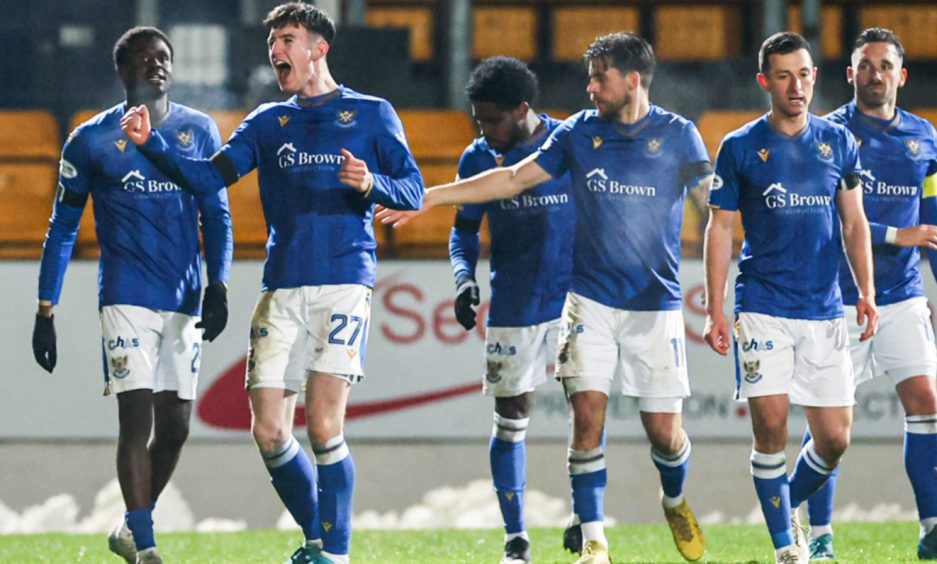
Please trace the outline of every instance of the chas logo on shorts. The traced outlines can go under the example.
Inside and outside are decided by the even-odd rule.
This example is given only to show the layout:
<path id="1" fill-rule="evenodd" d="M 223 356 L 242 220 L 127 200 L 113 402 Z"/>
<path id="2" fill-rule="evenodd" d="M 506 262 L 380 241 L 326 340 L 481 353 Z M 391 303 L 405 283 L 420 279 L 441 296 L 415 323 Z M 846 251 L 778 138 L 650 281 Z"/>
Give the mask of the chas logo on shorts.
<path id="1" fill-rule="evenodd" d="M 116 349 L 122 349 L 135 348 L 139 347 L 139 340 L 137 337 L 125 339 L 119 336 L 117 338 L 107 341 L 106 345 L 108 350 L 112 351 Z"/>
<path id="2" fill-rule="evenodd" d="M 755 384 L 763 378 L 763 375 L 759 373 L 760 365 L 760 360 L 756 360 L 752 361 L 743 361 L 743 368 L 745 372 L 744 380 L 751 384 Z"/>
<path id="3" fill-rule="evenodd" d="M 131 373 L 128 366 L 129 362 L 129 355 L 125 355 L 120 357 L 114 356 L 110 357 L 109 361 L 110 363 L 110 376 L 117 379 L 122 379 L 127 377 Z"/>
<path id="4" fill-rule="evenodd" d="M 308 153 L 302 151 L 298 151 L 292 143 L 284 143 L 276 152 L 278 165 L 280 169 L 285 169 L 293 167 L 315 167 L 334 168 L 339 166 L 344 162 L 344 157 L 338 154 Z"/>
<path id="5" fill-rule="evenodd" d="M 513 356 L 517 354 L 517 350 L 515 346 L 502 346 L 501 343 L 497 342 L 492 344 L 487 345 L 487 354 L 506 356 Z"/>
<path id="6" fill-rule="evenodd" d="M 746 352 L 753 351 L 769 351 L 773 349 L 773 341 L 758 342 L 755 338 L 750 340 L 742 343 L 742 350 Z"/>

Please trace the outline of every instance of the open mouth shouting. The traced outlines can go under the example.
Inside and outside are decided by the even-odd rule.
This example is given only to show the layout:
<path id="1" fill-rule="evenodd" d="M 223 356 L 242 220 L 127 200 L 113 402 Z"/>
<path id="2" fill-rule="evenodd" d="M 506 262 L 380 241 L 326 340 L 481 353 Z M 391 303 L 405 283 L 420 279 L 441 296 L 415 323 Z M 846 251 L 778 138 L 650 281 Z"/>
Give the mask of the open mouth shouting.
<path id="1" fill-rule="evenodd" d="M 273 63 L 278 82 L 281 84 L 285 83 L 289 77 L 292 71 L 292 67 L 287 61 L 281 60 L 274 60 Z"/>

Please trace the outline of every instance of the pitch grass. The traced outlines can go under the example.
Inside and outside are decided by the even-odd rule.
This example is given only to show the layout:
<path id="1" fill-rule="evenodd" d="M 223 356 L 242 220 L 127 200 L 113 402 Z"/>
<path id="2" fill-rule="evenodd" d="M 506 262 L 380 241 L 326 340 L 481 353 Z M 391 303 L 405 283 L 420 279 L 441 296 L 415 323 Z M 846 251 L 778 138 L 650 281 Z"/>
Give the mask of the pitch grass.
<path id="1" fill-rule="evenodd" d="M 474 530 L 355 531 L 352 549 L 353 560 L 356 564 L 379 563 L 498 563 L 502 553 L 502 533 L 499 529 Z M 283 563 L 298 545 L 300 534 L 268 530 L 253 530 L 236 533 L 180 533 L 159 535 L 160 551 L 167 564 Z M 916 562 L 917 522 L 887 522 L 883 523 L 845 523 L 836 525 L 836 550 L 841 562 L 878 563 Z M 105 535 L 72 534 L 0 535 L 0 563 L 11 564 L 47 562 L 62 563 L 102 563 L 119 564 L 122 560 L 108 552 Z M 702 562 L 773 562 L 773 554 L 766 530 L 763 526 L 711 525 L 705 528 L 708 550 Z M 674 547 L 667 525 L 629 525 L 613 527 L 607 530 L 614 562 L 682 562 Z M 534 563 L 570 563 L 576 559 L 561 547 L 562 529 L 535 529 L 531 531 Z"/>

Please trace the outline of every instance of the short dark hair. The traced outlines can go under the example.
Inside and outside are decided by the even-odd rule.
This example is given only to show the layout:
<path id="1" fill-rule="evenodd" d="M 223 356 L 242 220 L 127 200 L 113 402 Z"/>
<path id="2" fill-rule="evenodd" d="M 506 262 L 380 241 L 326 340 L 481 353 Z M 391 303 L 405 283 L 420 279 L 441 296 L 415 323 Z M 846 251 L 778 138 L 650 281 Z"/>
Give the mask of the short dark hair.
<path id="1" fill-rule="evenodd" d="M 124 65 L 128 62 L 129 54 L 136 44 L 143 41 L 154 38 L 158 38 L 165 42 L 170 52 L 170 56 L 174 58 L 174 51 L 173 46 L 167 35 L 160 30 L 154 27 L 135 27 L 128 30 L 119 38 L 115 44 L 113 52 L 114 65 L 119 67 Z"/>
<path id="2" fill-rule="evenodd" d="M 770 67 L 770 55 L 777 54 L 787 54 L 795 52 L 802 49 L 806 50 L 812 59 L 812 53 L 809 43 L 800 35 L 793 32 L 785 31 L 776 33 L 765 39 L 760 48 L 758 57 L 759 71 L 763 74 L 767 74 Z"/>
<path id="3" fill-rule="evenodd" d="M 323 11 L 313 5 L 302 2 L 289 2 L 274 7 L 264 18 L 263 23 L 268 31 L 291 24 L 302 27 L 308 31 L 320 35 L 328 43 L 332 42 L 336 33 L 336 28 L 332 19 Z"/>
<path id="4" fill-rule="evenodd" d="M 484 60 L 474 69 L 466 87 L 467 96 L 473 102 L 492 102 L 501 110 L 508 110 L 516 108 L 523 102 L 533 104 L 538 94 L 538 81 L 536 75 L 522 62 L 514 58 L 503 56 L 496 56 Z"/>
<path id="5" fill-rule="evenodd" d="M 883 42 L 888 43 L 894 46 L 899 57 L 903 59 L 905 54 L 904 48 L 901 42 L 892 30 L 884 28 L 873 27 L 863 30 L 857 38 L 853 46 L 853 52 L 870 43 L 877 42 Z"/>
<path id="6" fill-rule="evenodd" d="M 606 65 L 616 68 L 623 74 L 635 71 L 641 75 L 641 85 L 648 89 L 653 79 L 656 64 L 656 60 L 651 45 L 644 39 L 637 35 L 630 32 L 619 32 L 597 37 L 587 49 L 583 58 L 586 64 L 602 60 Z"/>

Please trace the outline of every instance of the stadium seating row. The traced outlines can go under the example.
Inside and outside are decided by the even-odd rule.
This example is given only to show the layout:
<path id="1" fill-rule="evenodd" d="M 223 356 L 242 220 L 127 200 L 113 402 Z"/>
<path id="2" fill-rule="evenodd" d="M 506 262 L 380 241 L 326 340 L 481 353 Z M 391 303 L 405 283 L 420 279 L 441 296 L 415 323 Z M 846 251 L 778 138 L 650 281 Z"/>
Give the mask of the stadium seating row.
<path id="1" fill-rule="evenodd" d="M 684 3 L 661 3 L 652 10 L 656 54 L 660 60 L 717 60 L 739 56 L 742 40 L 742 3 L 688 2 Z M 615 31 L 640 29 L 641 13 L 638 3 L 597 3 L 589 5 L 567 3 L 548 4 L 551 58 L 560 61 L 577 61 L 586 47 L 597 35 Z M 513 0 L 490 4 L 477 4 L 473 11 L 473 58 L 482 58 L 496 54 L 504 54 L 528 61 L 538 57 L 541 7 L 530 1 Z M 930 32 L 937 24 L 937 5 L 922 3 L 867 2 L 858 7 L 861 28 L 876 26 L 894 29 L 902 39 L 909 59 L 937 57 L 937 45 Z M 399 0 L 380 0 L 369 6 L 366 16 L 367 26 L 410 29 L 411 56 L 418 61 L 429 61 L 435 58 L 438 19 L 435 2 L 403 2 Z M 821 8 L 821 46 L 824 58 L 843 57 L 842 33 L 846 7 L 843 3 L 831 3 Z M 788 9 L 788 20 L 793 31 L 800 31 L 800 6 L 792 3 Z"/>
<path id="2" fill-rule="evenodd" d="M 58 126 L 52 114 L 40 111 L 0 111 L 0 202 L 0 258 L 17 259 L 38 258 L 48 222 L 58 171 L 58 157 L 61 145 Z M 477 134 L 471 117 L 459 110 L 401 110 L 400 116 L 427 186 L 451 182 L 456 176 L 458 159 L 463 149 Z M 453 207 L 436 208 L 417 218 L 406 229 L 394 230 L 376 222 L 375 231 L 383 256 L 434 258 L 446 256 L 448 235 L 453 221 Z M 261 208 L 256 171 L 243 178 L 229 190 L 235 232 L 236 258 L 262 258 L 266 241 L 266 227 Z M 708 111 L 698 119 L 698 128 L 711 156 L 715 157 L 721 139 L 728 132 L 761 115 L 761 110 L 745 111 Z M 700 257 L 706 212 L 688 198 L 685 209 L 682 239 L 684 255 Z M 90 204 L 82 218 L 76 248 L 78 256 L 91 259 L 98 254 L 93 215 Z M 227 139 L 247 112 L 233 111 L 210 112 L 218 125 L 223 139 Z M 921 108 L 915 112 L 937 123 L 937 108 Z M 94 111 L 85 111 L 73 117 L 70 130 L 93 115 Z M 736 243 L 742 241 L 741 225 L 736 228 Z M 483 246 L 488 248 L 487 230 L 483 229 Z M 567 112 L 557 111 L 552 114 L 563 118 Z"/>

